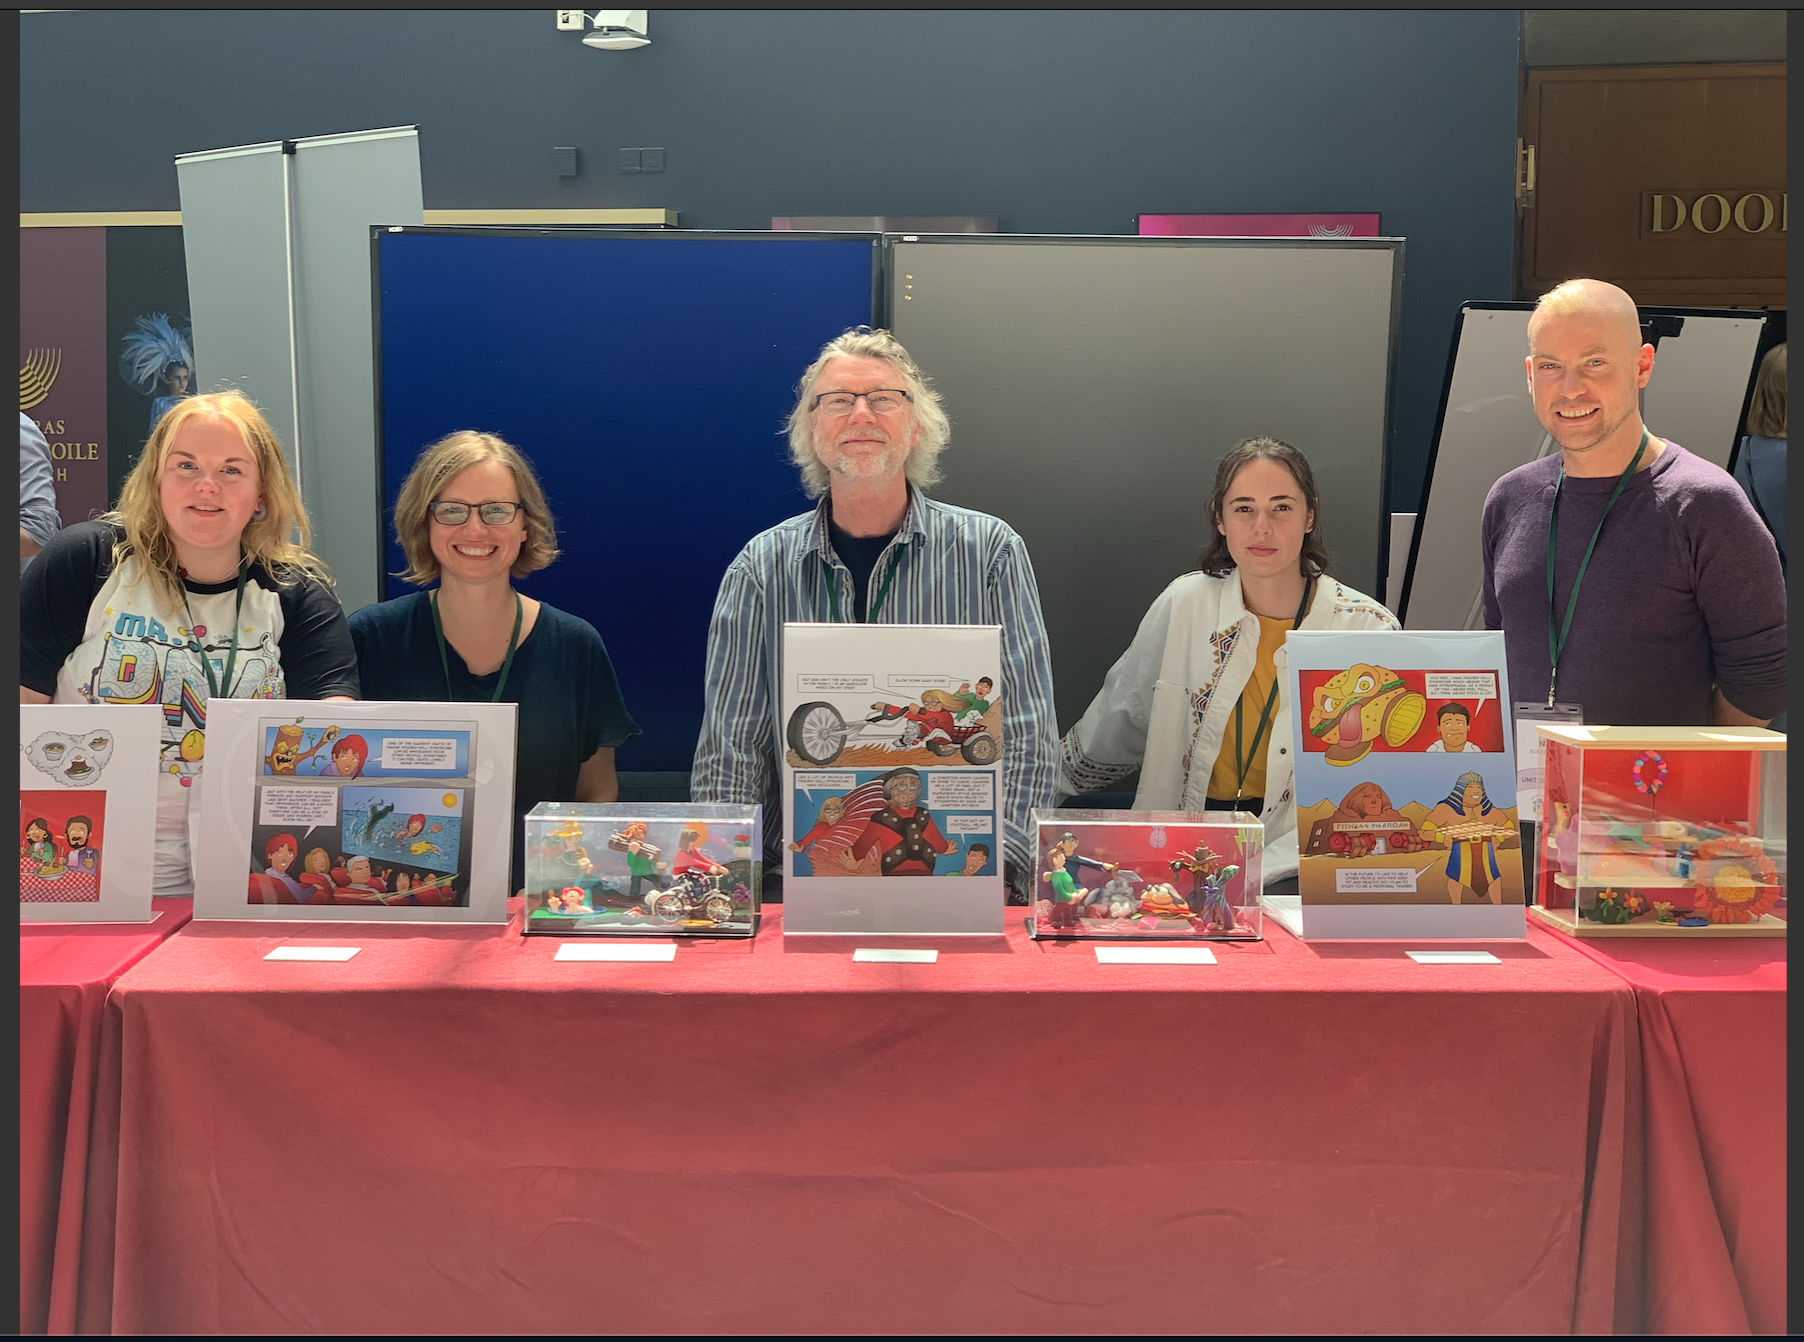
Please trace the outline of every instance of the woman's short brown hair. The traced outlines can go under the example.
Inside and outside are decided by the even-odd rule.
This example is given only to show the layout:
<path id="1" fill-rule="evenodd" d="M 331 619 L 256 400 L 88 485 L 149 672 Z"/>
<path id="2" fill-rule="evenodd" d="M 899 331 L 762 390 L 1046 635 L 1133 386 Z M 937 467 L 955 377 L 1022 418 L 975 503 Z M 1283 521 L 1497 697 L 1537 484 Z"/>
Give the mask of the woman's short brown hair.
<path id="1" fill-rule="evenodd" d="M 409 563 L 406 570 L 396 575 L 414 586 L 424 586 L 439 577 L 439 565 L 430 545 L 430 506 L 451 481 L 470 467 L 490 461 L 501 462 L 512 471 L 526 523 L 526 537 L 510 572 L 517 578 L 549 566 L 558 556 L 554 521 L 535 473 L 520 451 L 497 435 L 466 429 L 451 434 L 423 450 L 399 493 L 394 512 L 395 531 Z"/>
<path id="2" fill-rule="evenodd" d="M 1748 411 L 1747 430 L 1749 434 L 1776 439 L 1786 438 L 1787 365 L 1786 346 L 1783 342 L 1771 348 L 1762 360 Z"/>
<path id="3" fill-rule="evenodd" d="M 1245 439 L 1226 454 L 1219 464 L 1206 509 L 1212 532 L 1198 563 L 1202 571 L 1221 576 L 1237 567 L 1221 530 L 1222 510 L 1233 481 L 1242 469 L 1256 460 L 1273 460 L 1284 466 L 1296 480 L 1308 517 L 1314 518 L 1305 535 L 1298 562 L 1306 579 L 1323 575 L 1332 557 L 1322 541 L 1322 512 L 1312 470 L 1303 454 L 1297 448 L 1274 438 L 1260 436 Z"/>

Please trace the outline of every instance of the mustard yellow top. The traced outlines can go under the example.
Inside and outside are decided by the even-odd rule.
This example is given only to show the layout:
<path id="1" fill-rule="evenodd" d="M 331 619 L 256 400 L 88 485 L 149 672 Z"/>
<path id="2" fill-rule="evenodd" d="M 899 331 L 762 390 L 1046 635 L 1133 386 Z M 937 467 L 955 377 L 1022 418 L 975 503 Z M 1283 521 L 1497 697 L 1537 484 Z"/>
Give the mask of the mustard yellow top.
<path id="1" fill-rule="evenodd" d="M 1253 737 L 1275 681 L 1275 651 L 1284 644 L 1286 634 L 1293 628 L 1293 619 L 1258 616 L 1260 635 L 1254 668 L 1240 698 L 1242 750 L 1252 755 L 1237 795 L 1234 723 L 1230 716 L 1211 774 L 1206 793 L 1210 799 L 1231 800 L 1238 796 L 1264 798 L 1267 752 L 1274 734 L 1289 729 L 1281 720 L 1279 706 L 1274 704 L 1263 735 L 1255 746 Z"/>

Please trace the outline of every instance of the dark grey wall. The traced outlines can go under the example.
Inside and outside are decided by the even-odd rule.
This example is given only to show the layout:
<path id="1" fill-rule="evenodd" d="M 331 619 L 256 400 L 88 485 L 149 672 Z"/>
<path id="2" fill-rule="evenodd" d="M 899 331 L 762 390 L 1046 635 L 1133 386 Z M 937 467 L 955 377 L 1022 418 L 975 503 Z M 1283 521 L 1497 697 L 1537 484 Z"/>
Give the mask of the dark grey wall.
<path id="1" fill-rule="evenodd" d="M 599 52 L 554 29 L 552 11 L 44 12 L 21 17 L 21 210 L 30 211 L 177 209 L 176 153 L 395 124 L 419 124 L 426 208 L 655 206 L 677 209 L 689 228 L 764 228 L 775 214 L 994 214 L 1010 233 L 1130 233 L 1136 212 L 1376 210 L 1408 242 L 1390 497 L 1395 508 L 1415 508 L 1458 303 L 1510 294 L 1518 12 L 716 12 L 651 11 L 651 47 L 628 53 Z M 613 168 L 617 146 L 665 146 L 663 175 L 620 176 Z M 583 152 L 580 176 L 555 178 L 550 148 L 574 143 Z"/>

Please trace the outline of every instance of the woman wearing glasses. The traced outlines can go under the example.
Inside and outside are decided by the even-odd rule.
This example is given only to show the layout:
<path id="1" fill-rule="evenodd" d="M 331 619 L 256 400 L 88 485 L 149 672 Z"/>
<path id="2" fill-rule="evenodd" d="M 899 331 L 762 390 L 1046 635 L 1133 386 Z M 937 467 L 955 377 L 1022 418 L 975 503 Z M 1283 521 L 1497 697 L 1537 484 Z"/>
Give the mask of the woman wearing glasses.
<path id="1" fill-rule="evenodd" d="M 366 700 L 514 702 L 519 705 L 512 888 L 521 889 L 524 851 L 520 820 L 541 800 L 611 802 L 618 796 L 613 750 L 640 731 L 622 701 L 613 667 L 598 632 L 588 622 L 515 591 L 511 580 L 547 567 L 558 556 L 554 523 L 533 470 L 516 448 L 494 435 L 461 430 L 424 449 L 403 487 L 395 508 L 395 529 L 409 564 L 402 580 L 431 589 L 363 608 L 349 618 Z"/>

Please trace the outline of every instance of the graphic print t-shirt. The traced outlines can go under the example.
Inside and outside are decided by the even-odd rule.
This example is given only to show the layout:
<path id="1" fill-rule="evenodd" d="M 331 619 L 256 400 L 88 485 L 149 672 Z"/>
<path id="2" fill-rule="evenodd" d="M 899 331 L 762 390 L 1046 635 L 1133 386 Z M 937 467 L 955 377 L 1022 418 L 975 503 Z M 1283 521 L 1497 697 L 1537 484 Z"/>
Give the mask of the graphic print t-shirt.
<path id="1" fill-rule="evenodd" d="M 160 747 L 155 895 L 191 895 L 188 812 L 202 769 L 209 681 L 192 644 L 199 644 L 216 680 L 224 675 L 231 645 L 237 584 L 185 582 L 186 604 L 171 612 L 132 560 L 115 571 L 111 553 L 121 531 L 110 523 L 88 522 L 66 529 L 51 540 L 21 580 L 20 684 L 62 703 L 160 705 L 163 715 Z M 305 575 L 280 583 L 258 563 L 248 569 L 237 621 L 238 649 L 227 698 L 312 699 L 359 693 L 355 653 L 341 607 L 329 588 Z"/>

